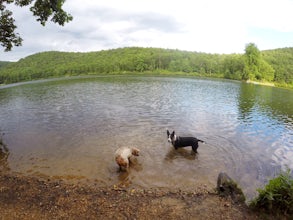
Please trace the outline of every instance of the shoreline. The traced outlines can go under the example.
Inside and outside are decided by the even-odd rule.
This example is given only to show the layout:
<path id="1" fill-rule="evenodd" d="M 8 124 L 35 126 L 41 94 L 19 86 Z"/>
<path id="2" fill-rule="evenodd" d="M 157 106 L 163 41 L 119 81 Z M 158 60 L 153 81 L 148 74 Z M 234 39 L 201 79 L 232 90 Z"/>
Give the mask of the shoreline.
<path id="1" fill-rule="evenodd" d="M 246 80 L 246 81 L 227 78 L 226 78 L 222 76 L 212 76 L 207 74 L 189 73 L 189 74 L 178 72 L 142 72 L 144 73 L 137 72 L 139 73 L 133 72 L 129 72 L 123 73 L 125 72 L 121 73 L 115 73 L 103 74 L 105 73 L 97 74 L 92 73 L 77 75 L 67 75 L 56 77 L 40 78 L 34 79 L 27 81 L 21 81 L 13 83 L 4 84 L 0 84 L 0 89 L 29 83 L 36 83 L 41 82 L 45 80 L 53 80 L 73 78 L 78 78 L 97 77 L 102 76 L 100 77 L 130 76 L 157 77 L 194 77 L 210 79 L 215 79 L 230 80 L 238 82 L 244 82 L 250 84 L 258 85 L 267 86 L 285 89 L 293 90 L 293 86 L 289 84 L 283 84 L 275 82 L 263 82 L 250 80 Z"/>
<path id="2" fill-rule="evenodd" d="M 258 219 L 258 214 L 253 212 L 244 204 L 236 204 L 229 198 L 220 197 L 213 189 L 208 189 L 206 186 L 198 187 L 192 191 L 188 191 L 161 189 L 145 189 L 128 187 L 126 188 L 118 186 L 100 187 L 95 185 L 91 186 L 75 184 L 69 184 L 62 181 L 56 181 L 48 179 L 42 180 L 35 177 L 29 177 L 18 174 L 8 174 L 0 172 L 0 207 L 1 217 L 5 219 L 66 219 L 149 219 L 153 218 L 174 219 Z"/>
<path id="3" fill-rule="evenodd" d="M 266 82 L 262 82 L 250 80 L 248 80 L 245 82 L 249 84 L 260 85 L 267 86 L 276 87 L 275 83 Z M 278 87 L 281 88 L 283 87 Z"/>

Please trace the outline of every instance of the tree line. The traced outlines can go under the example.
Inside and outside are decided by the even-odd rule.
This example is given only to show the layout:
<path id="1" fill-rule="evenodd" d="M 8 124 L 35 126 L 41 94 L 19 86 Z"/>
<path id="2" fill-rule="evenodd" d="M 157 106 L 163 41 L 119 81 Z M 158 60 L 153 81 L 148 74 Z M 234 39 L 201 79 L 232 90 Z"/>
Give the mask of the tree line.
<path id="1" fill-rule="evenodd" d="M 129 73 L 162 74 L 178 74 L 208 76 L 239 80 L 248 80 L 272 82 L 293 87 L 293 48 L 288 48 L 260 51 L 254 43 L 248 43 L 245 48 L 245 53 L 241 54 L 214 54 L 157 48 L 151 48 L 131 47 L 83 53 L 67 52 L 61 52 L 55 51 L 38 53 L 27 57 L 15 62 L 5 63 L 5 65 L 0 65 L 0 84 L 5 84 L 53 77 L 82 75 L 93 74 L 125 74 Z"/>

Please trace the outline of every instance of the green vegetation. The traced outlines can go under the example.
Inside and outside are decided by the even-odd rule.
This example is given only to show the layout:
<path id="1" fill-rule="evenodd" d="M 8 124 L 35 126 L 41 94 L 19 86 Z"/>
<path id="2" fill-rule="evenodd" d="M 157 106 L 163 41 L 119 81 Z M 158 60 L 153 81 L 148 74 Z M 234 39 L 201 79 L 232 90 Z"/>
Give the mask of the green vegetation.
<path id="1" fill-rule="evenodd" d="M 246 46 L 244 55 L 245 63 L 243 78 L 245 80 L 262 80 L 267 81 L 269 82 L 274 80 L 274 70 L 262 57 L 261 53 L 258 49 L 256 45 L 252 43 L 251 43 Z"/>
<path id="2" fill-rule="evenodd" d="M 289 86 L 293 89 L 293 48 L 282 48 L 284 49 L 280 49 L 263 51 L 263 59 L 266 61 L 272 66 L 275 71 L 274 78 L 274 83 L 275 81 L 277 85 L 285 86 Z"/>
<path id="3" fill-rule="evenodd" d="M 290 171 L 288 168 L 287 172 L 282 172 L 275 178 L 271 179 L 264 189 L 258 189 L 259 194 L 258 197 L 253 200 L 250 205 L 252 208 L 259 209 L 266 211 L 270 213 L 290 215 L 293 214 L 293 180 L 290 176 Z"/>
<path id="4" fill-rule="evenodd" d="M 293 87 L 293 48 L 287 48 L 260 52 L 254 44 L 247 44 L 244 54 L 213 54 L 166 49 L 154 48 L 143 48 L 135 47 L 114 49 L 104 51 L 83 53 L 63 52 L 58 52 L 54 51 L 35 54 L 27 57 L 16 62 L 10 63 L 0 68 L 0 84 L 5 84 L 44 78 L 95 74 L 137 74 L 141 73 L 146 74 L 176 74 L 205 76 L 212 77 L 218 77 L 239 80 L 245 80 L 265 82 L 270 82 L 279 85 Z"/>
<path id="5" fill-rule="evenodd" d="M 0 69 L 4 67 L 10 63 L 11 62 L 1 61 L 0 62 Z"/>

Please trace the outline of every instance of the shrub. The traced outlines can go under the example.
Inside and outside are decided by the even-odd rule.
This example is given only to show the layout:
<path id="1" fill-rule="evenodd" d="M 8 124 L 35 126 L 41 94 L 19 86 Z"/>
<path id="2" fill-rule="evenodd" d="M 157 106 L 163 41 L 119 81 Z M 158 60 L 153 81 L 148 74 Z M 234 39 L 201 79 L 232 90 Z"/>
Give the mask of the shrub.
<path id="1" fill-rule="evenodd" d="M 271 179 L 267 185 L 262 189 L 257 190 L 259 194 L 255 199 L 251 201 L 250 206 L 253 208 L 258 208 L 267 211 L 281 214 L 293 214 L 293 180 L 290 174 L 289 168 L 286 172 L 282 172 L 275 178 Z"/>

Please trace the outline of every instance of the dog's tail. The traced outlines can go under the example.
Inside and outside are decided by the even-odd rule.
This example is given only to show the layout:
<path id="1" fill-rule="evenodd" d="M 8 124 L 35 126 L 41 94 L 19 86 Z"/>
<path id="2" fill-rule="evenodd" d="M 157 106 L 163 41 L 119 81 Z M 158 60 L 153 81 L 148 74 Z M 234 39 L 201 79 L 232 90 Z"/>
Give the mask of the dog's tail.
<path id="1" fill-rule="evenodd" d="M 198 139 L 197 138 L 198 142 L 205 143 L 205 141 Z"/>

